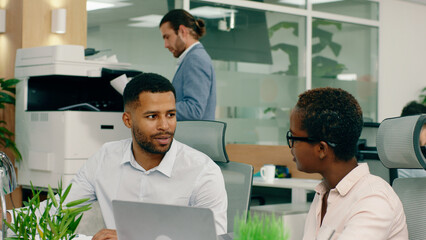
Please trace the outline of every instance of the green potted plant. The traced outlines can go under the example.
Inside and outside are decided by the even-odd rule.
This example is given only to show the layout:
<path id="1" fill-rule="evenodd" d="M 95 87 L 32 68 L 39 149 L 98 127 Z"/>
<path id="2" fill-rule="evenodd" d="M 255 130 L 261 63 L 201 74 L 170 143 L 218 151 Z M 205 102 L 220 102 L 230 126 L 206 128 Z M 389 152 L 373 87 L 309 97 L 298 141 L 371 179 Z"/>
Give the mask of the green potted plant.
<path id="1" fill-rule="evenodd" d="M 40 197 L 41 190 L 34 190 L 34 187 L 32 186 L 33 197 L 26 202 L 24 202 L 24 208 L 15 209 L 12 211 L 13 223 L 9 223 L 4 220 L 9 229 L 14 232 L 15 236 L 8 237 L 9 240 L 16 239 L 24 239 L 33 240 L 37 239 L 44 240 L 70 240 L 78 236 L 75 232 L 84 212 L 91 209 L 90 204 L 81 206 L 84 203 L 89 200 L 89 198 L 73 201 L 65 204 L 65 200 L 69 193 L 72 186 L 71 183 L 64 192 L 62 189 L 62 184 L 61 181 L 58 185 L 57 197 L 56 198 L 50 184 L 48 187 L 48 196 L 46 200 L 46 204 L 44 210 L 41 210 Z"/>
<path id="2" fill-rule="evenodd" d="M 235 219 L 234 230 L 234 240 L 289 240 L 289 233 L 284 227 L 283 222 L 281 218 L 276 218 L 274 214 L 263 214 L 259 215 L 254 213 L 248 215 L 246 220 L 245 215 L 241 216 L 237 215 Z"/>
<path id="3" fill-rule="evenodd" d="M 6 104 L 10 104 L 15 105 L 15 97 L 16 90 L 15 86 L 20 81 L 17 79 L 8 79 L 0 78 L 0 89 L 1 87 L 0 96 L 0 108 L 3 109 L 6 107 Z M 0 120 L 0 145 L 6 148 L 11 149 L 17 161 L 23 160 L 21 154 L 17 148 L 15 143 L 12 138 L 15 135 L 4 126 L 8 124 L 4 120 Z"/>

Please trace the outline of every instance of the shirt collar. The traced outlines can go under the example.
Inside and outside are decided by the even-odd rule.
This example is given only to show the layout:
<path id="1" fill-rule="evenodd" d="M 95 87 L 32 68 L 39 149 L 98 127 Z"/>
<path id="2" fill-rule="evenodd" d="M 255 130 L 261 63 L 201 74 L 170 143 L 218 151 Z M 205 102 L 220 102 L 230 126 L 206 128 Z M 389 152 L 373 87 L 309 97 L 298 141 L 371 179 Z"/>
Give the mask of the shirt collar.
<path id="1" fill-rule="evenodd" d="M 198 41 L 194 43 L 183 52 L 178 58 L 177 65 L 179 66 L 189 51 L 195 46 L 200 44 L 202 44 Z"/>
<path id="2" fill-rule="evenodd" d="M 336 188 L 339 193 L 343 196 L 347 194 L 354 185 L 363 177 L 368 174 L 369 174 L 369 169 L 367 163 L 361 163 L 350 172 L 337 184 Z"/>
<path id="3" fill-rule="evenodd" d="M 357 167 L 356 167 L 351 171 L 339 182 L 335 188 L 340 195 L 343 196 L 347 194 L 351 189 L 361 178 L 370 173 L 369 170 L 367 163 L 359 163 Z M 324 194 L 327 190 L 327 189 L 323 180 L 315 189 L 316 193 Z"/>
<path id="4" fill-rule="evenodd" d="M 121 164 L 129 163 L 127 164 L 129 164 L 136 169 L 145 172 L 149 173 L 151 172 L 158 171 L 162 173 L 168 177 L 172 177 L 172 171 L 174 163 L 175 163 L 177 152 L 176 140 L 174 138 L 171 145 L 171 146 L 169 150 L 165 155 L 158 166 L 151 169 L 147 171 L 138 164 L 135 159 L 131 149 L 132 144 L 131 144 L 126 148 L 123 159 L 122 158 Z"/>

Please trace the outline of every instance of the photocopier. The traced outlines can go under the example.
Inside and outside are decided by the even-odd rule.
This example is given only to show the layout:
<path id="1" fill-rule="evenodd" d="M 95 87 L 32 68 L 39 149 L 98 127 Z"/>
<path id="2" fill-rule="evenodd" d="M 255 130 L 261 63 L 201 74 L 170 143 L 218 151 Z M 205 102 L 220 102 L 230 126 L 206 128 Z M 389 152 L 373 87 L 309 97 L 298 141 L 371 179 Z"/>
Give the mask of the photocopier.
<path id="1" fill-rule="evenodd" d="M 103 61 L 85 60 L 84 46 L 72 45 L 58 45 L 19 49 L 17 51 L 15 67 L 15 78 L 22 80 L 16 85 L 16 109 L 15 138 L 17 146 L 22 155 L 23 161 L 17 164 L 18 168 L 18 183 L 24 187 L 32 186 L 45 188 L 49 185 L 55 189 L 61 179 L 64 186 L 68 185 L 73 177 L 90 156 L 96 152 L 105 142 L 124 139 L 131 137 L 130 131 L 122 121 L 123 103 L 122 96 L 111 86 L 110 81 L 125 73 L 129 78 L 142 72 L 130 69 L 130 64 Z"/>

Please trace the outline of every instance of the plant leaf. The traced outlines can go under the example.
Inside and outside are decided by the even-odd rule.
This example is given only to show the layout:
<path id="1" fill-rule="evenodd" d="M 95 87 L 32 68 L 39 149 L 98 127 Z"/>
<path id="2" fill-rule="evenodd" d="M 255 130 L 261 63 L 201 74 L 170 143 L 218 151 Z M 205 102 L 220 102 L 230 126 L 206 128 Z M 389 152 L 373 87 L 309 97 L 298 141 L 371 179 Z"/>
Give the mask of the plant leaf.
<path id="1" fill-rule="evenodd" d="M 342 47 L 340 44 L 333 42 L 332 41 L 329 45 L 331 49 L 332 50 L 334 55 L 337 56 L 339 55 Z"/>
<path id="2" fill-rule="evenodd" d="M 67 206 L 68 208 L 76 206 L 81 204 L 91 199 L 89 198 L 83 198 L 85 199 L 81 199 L 70 202 L 66 204 L 66 208 Z"/>
<path id="3" fill-rule="evenodd" d="M 58 208 L 58 204 L 52 189 L 49 183 L 48 188 L 48 193 L 49 197 L 53 203 L 56 208 Z"/>
<path id="4" fill-rule="evenodd" d="M 30 200 L 28 198 L 27 207 L 17 210 L 13 210 L 14 223 L 10 224 L 10 229 L 15 232 L 19 239 L 35 239 L 35 235 L 39 235 L 41 240 L 51 240 L 72 239 L 76 236 L 74 233 L 83 216 L 83 212 L 91 209 L 90 204 L 80 207 L 63 209 L 63 203 L 62 201 L 58 203 L 55 195 L 50 185 L 48 185 L 48 197 L 45 204 L 44 212 L 41 213 L 40 206 L 40 196 L 41 190 L 36 190 L 30 181 L 33 196 Z M 58 193 L 59 199 L 65 200 L 71 185 L 63 192 Z M 71 204 L 85 203 L 88 199 L 81 199 Z M 58 189 L 62 189 L 62 180 L 58 184 Z"/>
<path id="5" fill-rule="evenodd" d="M 69 225 L 69 228 L 71 232 L 75 232 L 75 231 L 77 228 L 83 216 L 83 214 L 81 214 L 76 220 Z"/>
<path id="6" fill-rule="evenodd" d="M 0 102 L 4 103 L 13 104 L 13 105 L 15 104 L 15 100 L 14 96 L 13 96 L 9 94 L 4 92 L 0 92 Z"/>
<path id="7" fill-rule="evenodd" d="M 68 195 L 71 189 L 72 185 L 72 184 L 71 182 L 61 197 L 61 202 L 62 204 Z"/>
<path id="8" fill-rule="evenodd" d="M 289 28 L 293 28 L 293 34 L 296 36 L 298 36 L 298 23 L 294 22 L 286 22 L 282 21 L 284 22 L 280 22 L 276 24 L 275 24 L 268 29 L 269 37 L 271 38 L 275 32 L 281 29 L 282 28 L 288 29 Z"/>
<path id="9" fill-rule="evenodd" d="M 285 72 L 287 75 L 296 76 L 298 75 L 298 60 L 297 62 L 298 56 L 298 47 L 296 46 L 283 43 L 279 43 L 281 44 L 277 44 L 271 47 L 271 50 L 277 50 L 279 49 L 283 51 L 288 54 L 289 58 L 291 64 L 288 66 L 288 70 Z"/>

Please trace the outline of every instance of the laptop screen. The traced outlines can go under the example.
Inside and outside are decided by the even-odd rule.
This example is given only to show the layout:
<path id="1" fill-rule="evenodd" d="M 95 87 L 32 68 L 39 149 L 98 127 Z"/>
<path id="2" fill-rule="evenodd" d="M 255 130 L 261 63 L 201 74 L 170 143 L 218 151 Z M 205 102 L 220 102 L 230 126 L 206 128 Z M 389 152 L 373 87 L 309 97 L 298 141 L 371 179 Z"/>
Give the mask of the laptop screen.
<path id="1" fill-rule="evenodd" d="M 198 240 L 202 239 L 207 240 L 216 240 L 217 238 L 214 221 L 213 212 L 209 209 L 184 206 L 158 204 L 141 202 L 134 202 L 117 200 L 113 200 L 113 209 L 116 228 L 119 240 Z"/>

